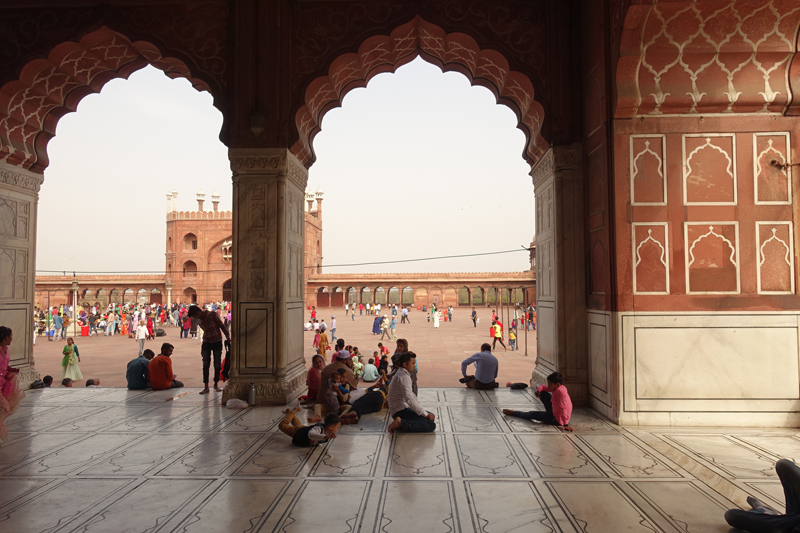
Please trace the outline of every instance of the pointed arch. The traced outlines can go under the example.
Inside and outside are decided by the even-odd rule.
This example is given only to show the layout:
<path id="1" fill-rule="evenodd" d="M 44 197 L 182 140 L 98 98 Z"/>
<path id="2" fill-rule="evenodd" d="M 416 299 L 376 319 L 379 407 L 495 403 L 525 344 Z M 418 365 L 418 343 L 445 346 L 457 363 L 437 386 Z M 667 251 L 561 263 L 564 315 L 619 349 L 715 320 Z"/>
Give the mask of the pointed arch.
<path id="1" fill-rule="evenodd" d="M 473 37 L 457 32 L 447 34 L 445 30 L 417 16 L 410 21 L 396 28 L 388 35 L 373 36 L 363 42 L 357 52 L 341 55 L 332 62 L 327 74 L 312 81 L 306 89 L 304 102 L 295 115 L 295 126 L 300 137 L 290 149 L 308 169 L 315 160 L 312 140 L 321 130 L 322 119 L 327 111 L 340 106 L 343 98 L 352 89 L 363 87 L 377 74 L 391 72 L 419 56 L 446 71 L 457 71 L 465 75 L 473 85 L 480 85 L 492 91 L 498 101 L 511 109 L 517 117 L 517 127 L 526 135 L 526 148 L 523 156 L 532 166 L 542 157 L 550 145 L 541 135 L 544 121 L 544 107 L 534 99 L 534 86 L 528 76 L 510 69 L 509 63 L 501 53 L 490 49 L 481 49 Z"/>

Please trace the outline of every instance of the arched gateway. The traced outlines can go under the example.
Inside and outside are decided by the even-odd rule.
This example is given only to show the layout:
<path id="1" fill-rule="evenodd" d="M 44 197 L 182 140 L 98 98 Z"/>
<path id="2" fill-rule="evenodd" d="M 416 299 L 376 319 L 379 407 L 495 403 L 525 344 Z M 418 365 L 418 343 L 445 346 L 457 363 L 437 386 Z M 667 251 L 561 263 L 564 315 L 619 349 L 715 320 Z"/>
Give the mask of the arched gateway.
<path id="1" fill-rule="evenodd" d="M 183 2 L 164 10 L 157 2 L 108 0 L 100 10 L 54 0 L 0 9 L 0 39 L 9 44 L 0 64 L 0 202 L 6 215 L 0 228 L 0 323 L 25 333 L 32 321 L 37 194 L 48 162 L 46 148 L 59 118 L 113 77 L 123 77 L 149 63 L 211 92 L 224 117 L 221 139 L 228 145 L 233 175 L 233 246 L 243 257 L 233 262 L 232 291 L 236 328 L 231 382 L 224 397 L 242 396 L 255 380 L 259 403 L 284 403 L 301 393 L 305 378 L 302 351 L 304 229 L 303 206 L 308 167 L 314 162 L 313 139 L 327 110 L 338 105 L 346 92 L 419 56 L 487 88 L 514 111 L 527 140 L 524 157 L 530 163 L 535 192 L 538 353 L 534 382 L 556 370 L 563 373 L 573 398 L 622 423 L 743 423 L 741 412 L 759 411 L 760 424 L 795 425 L 800 421 L 797 271 L 795 227 L 800 65 L 797 55 L 800 12 L 792 1 L 721 2 L 619 0 L 530 2 L 526 0 L 335 1 Z M 12 361 L 27 382 L 37 377 L 28 334 L 18 334 Z M 489 299 L 491 286 L 467 286 L 460 299 L 478 305 Z M 432 298 L 436 290 L 458 299 L 459 287 L 433 285 L 414 290 L 414 298 Z M 377 287 L 356 286 L 362 303 L 378 297 Z M 119 300 L 123 290 L 108 285 L 109 300 Z M 65 21 L 59 25 L 43 25 L 43 20 Z"/>

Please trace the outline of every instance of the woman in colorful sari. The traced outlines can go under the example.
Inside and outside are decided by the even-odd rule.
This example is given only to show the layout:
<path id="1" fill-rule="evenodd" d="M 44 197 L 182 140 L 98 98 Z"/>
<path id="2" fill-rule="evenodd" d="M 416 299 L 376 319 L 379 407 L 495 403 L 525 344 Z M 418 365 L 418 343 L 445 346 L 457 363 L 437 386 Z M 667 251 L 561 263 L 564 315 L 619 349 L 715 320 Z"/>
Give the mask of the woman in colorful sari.
<path id="1" fill-rule="evenodd" d="M 129 322 L 125 313 L 123 313 L 121 323 L 121 334 L 127 336 L 128 334 L 128 330 Z"/>
<path id="2" fill-rule="evenodd" d="M 61 379 L 68 378 L 74 381 L 79 381 L 83 379 L 83 376 L 78 365 L 80 361 L 79 350 L 72 337 L 69 337 L 62 351 L 63 356 L 62 361 L 62 372 Z"/>
<path id="3" fill-rule="evenodd" d="M 9 346 L 13 340 L 11 328 L 6 327 L 0 327 L 0 441 L 7 441 L 9 438 L 9 432 L 5 425 L 5 420 L 15 412 L 25 394 L 20 390 L 18 382 L 18 376 L 19 370 L 9 366 L 10 358 Z"/>

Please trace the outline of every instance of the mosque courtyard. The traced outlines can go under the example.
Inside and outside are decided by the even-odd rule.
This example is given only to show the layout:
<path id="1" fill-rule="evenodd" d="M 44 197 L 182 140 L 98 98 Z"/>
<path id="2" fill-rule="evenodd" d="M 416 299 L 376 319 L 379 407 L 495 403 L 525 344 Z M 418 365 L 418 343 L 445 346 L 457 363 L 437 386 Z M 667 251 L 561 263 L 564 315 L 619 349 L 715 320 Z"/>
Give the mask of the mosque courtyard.
<path id="1" fill-rule="evenodd" d="M 297 448 L 277 428 L 283 406 L 229 410 L 192 388 L 163 391 L 130 391 L 121 388 L 79 389 L 54 388 L 29 392 L 17 412 L 8 421 L 12 439 L 0 446 L 0 530 L 7 532 L 266 532 L 270 531 L 389 532 L 629 531 L 702 532 L 730 531 L 722 517 L 726 509 L 744 505 L 745 494 L 753 494 L 779 508 L 784 498 L 773 467 L 781 457 L 800 459 L 799 431 L 789 429 L 659 428 L 620 428 L 582 407 L 573 414 L 574 434 L 503 415 L 501 408 L 543 409 L 529 390 L 476 391 L 463 388 L 421 388 L 420 403 L 436 414 L 437 430 L 432 434 L 387 434 L 387 411 L 364 416 L 358 425 L 344 426 L 337 439 L 316 448 Z"/>

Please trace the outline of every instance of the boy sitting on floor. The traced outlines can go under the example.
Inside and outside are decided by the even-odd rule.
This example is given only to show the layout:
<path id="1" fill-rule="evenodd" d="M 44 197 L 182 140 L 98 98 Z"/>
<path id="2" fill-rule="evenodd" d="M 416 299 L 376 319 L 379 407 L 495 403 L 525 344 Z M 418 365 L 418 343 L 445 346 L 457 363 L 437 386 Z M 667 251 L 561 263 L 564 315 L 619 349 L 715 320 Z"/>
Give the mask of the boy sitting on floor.
<path id="1" fill-rule="evenodd" d="M 573 406 L 567 390 L 563 383 L 563 375 L 556 371 L 547 377 L 547 385 L 539 385 L 535 394 L 545 406 L 545 411 L 536 411 L 524 412 L 507 409 L 503 409 L 504 415 L 514 416 L 555 426 L 564 431 L 575 431 L 569 424 Z"/>
<path id="2" fill-rule="evenodd" d="M 334 413 L 328 413 L 325 417 L 323 422 L 318 423 L 308 426 L 303 425 L 296 415 L 303 408 L 299 405 L 293 409 L 288 409 L 284 411 L 285 417 L 279 424 L 279 429 L 284 433 L 292 438 L 292 442 L 295 446 L 306 447 L 314 446 L 325 443 L 330 439 L 336 438 L 336 433 L 341 427 L 341 421 L 338 415 Z"/>
<path id="3" fill-rule="evenodd" d="M 330 412 L 337 414 L 341 417 L 341 422 L 345 424 L 355 424 L 358 420 L 358 416 L 354 413 L 350 413 L 352 406 L 347 404 L 349 397 L 349 391 L 346 387 L 345 382 L 346 369 L 340 369 L 334 372 L 324 386 L 326 391 L 326 401 Z M 309 422 L 316 423 L 321 421 L 321 417 L 317 416 L 308 417 Z"/>

